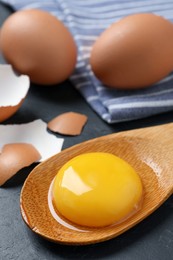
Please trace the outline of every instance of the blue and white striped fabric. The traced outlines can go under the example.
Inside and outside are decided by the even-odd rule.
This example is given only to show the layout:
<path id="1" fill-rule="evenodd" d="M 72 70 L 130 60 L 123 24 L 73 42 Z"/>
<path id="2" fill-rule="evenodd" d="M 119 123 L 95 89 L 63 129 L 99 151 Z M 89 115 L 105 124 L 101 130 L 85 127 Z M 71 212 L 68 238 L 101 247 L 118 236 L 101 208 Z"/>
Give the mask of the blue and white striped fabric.
<path id="1" fill-rule="evenodd" d="M 44 0 L 37 1 L 25 0 L 2 0 L 1 2 L 11 5 L 16 10 L 22 9 L 37 8 L 48 11 L 61 20 L 69 29 L 73 35 L 78 47 L 78 59 L 75 71 L 71 78 L 71 80 L 86 100 L 96 112 L 100 115 L 102 119 L 109 123 L 119 122 L 142 118 L 161 113 L 173 110 L 173 73 L 172 73 L 161 81 L 149 88 L 141 90 L 129 91 L 124 91 L 107 88 L 98 81 L 94 76 L 89 63 L 89 59 L 91 48 L 97 38 L 109 25 L 125 16 L 136 13 L 150 12 L 160 15 L 173 22 L 173 0 L 99 0 L 52 0 L 48 1 Z"/>

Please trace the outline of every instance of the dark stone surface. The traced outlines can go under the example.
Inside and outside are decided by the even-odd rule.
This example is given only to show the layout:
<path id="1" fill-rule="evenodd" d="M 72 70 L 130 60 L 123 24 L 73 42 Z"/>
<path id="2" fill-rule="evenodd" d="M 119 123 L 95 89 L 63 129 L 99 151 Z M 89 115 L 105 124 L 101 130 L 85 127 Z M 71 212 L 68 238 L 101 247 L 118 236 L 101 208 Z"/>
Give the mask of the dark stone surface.
<path id="1" fill-rule="evenodd" d="M 0 188 L 0 260 L 43 260 L 66 259 L 106 259 L 129 260 L 168 260 L 172 259 L 173 253 L 173 197 L 171 197 L 156 211 L 150 216 L 132 229 L 116 238 L 109 241 L 98 244 L 86 246 L 65 246 L 49 242 L 34 234 L 24 223 L 21 217 L 19 199 L 21 190 L 23 183 L 33 166 L 21 170 L 17 175 Z M 173 118 L 172 112 L 163 114 L 148 118 L 119 124 L 109 125 L 101 120 L 68 81 L 60 85 L 43 87 L 32 84 L 28 95 L 21 109 L 12 117 L 4 123 L 20 123 L 29 122 L 35 119 L 40 118 L 47 122 L 52 118 L 58 114 L 69 111 L 81 112 L 88 116 L 88 122 L 80 136 L 76 137 L 65 137 L 63 149 L 86 140 L 103 135 L 124 130 L 150 126 L 171 122 Z M 10 14 L 11 10 L 0 4 L 0 25 L 4 20 Z M 4 62 L 1 56 L 0 63 Z"/>

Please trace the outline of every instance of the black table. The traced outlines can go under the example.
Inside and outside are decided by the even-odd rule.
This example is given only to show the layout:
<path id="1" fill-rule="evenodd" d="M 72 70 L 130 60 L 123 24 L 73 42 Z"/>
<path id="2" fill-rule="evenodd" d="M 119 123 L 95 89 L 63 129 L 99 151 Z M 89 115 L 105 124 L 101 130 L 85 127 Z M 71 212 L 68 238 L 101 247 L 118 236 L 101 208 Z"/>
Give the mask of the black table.
<path id="1" fill-rule="evenodd" d="M 79 259 L 99 259 L 138 260 L 173 260 L 173 197 L 171 197 L 154 213 L 135 227 L 118 237 L 108 241 L 98 244 L 83 246 L 64 246 L 47 241 L 33 233 L 24 223 L 21 216 L 20 211 L 19 199 L 22 186 L 33 166 L 22 170 L 14 177 L 6 183 L 3 188 L 0 188 L 0 260 L 26 260 Z M 88 105 L 85 101 L 75 89 L 70 82 L 67 81 L 62 84 L 54 86 L 40 86 L 32 84 L 28 95 L 22 107 L 14 116 L 7 120 L 4 124 L 19 123 L 29 122 L 39 118 L 47 122 L 58 114 L 70 111 L 79 112 L 88 115 L 88 122 L 80 136 L 74 137 L 65 137 L 63 149 L 86 140 L 115 132 L 167 123 L 173 121 L 173 117 L 172 112 L 162 114 L 144 119 L 116 124 L 109 125 L 101 120 L 98 116 Z M 0 25 L 12 11 L 0 3 Z M 0 56 L 0 63 L 5 61 Z"/>

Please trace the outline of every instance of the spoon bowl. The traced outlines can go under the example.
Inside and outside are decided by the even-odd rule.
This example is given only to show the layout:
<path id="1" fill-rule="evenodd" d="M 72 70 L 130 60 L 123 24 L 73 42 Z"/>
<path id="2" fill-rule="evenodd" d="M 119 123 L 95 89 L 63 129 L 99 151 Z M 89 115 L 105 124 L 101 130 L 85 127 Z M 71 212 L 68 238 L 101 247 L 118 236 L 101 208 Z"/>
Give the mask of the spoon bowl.
<path id="1" fill-rule="evenodd" d="M 63 244 L 76 245 L 81 245 L 101 242 L 115 237 L 126 231 L 144 219 L 159 207 L 173 192 L 173 139 L 173 123 L 163 125 L 133 130 L 112 134 L 87 141 L 64 150 L 56 155 L 43 162 L 33 169 L 27 178 L 22 189 L 20 199 L 21 212 L 23 219 L 30 229 L 39 235 L 51 241 Z M 100 228 L 86 228 L 69 225 L 64 224 L 63 220 L 61 221 L 57 220 L 51 210 L 49 193 L 51 184 L 59 169 L 69 160 L 76 156 L 88 152 L 106 152 L 111 153 L 125 160 L 134 168 L 141 178 L 143 184 L 144 192 L 143 200 L 141 208 L 133 216 L 118 224 Z"/>

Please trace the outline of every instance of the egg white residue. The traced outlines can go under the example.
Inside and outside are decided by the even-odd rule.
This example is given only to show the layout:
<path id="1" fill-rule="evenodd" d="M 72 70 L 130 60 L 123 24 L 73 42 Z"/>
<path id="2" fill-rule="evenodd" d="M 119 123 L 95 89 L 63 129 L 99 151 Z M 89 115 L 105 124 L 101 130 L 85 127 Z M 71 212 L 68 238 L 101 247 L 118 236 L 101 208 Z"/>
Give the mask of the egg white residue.
<path id="1" fill-rule="evenodd" d="M 38 150 L 42 157 L 39 161 L 43 161 L 61 151 L 64 139 L 62 138 L 58 138 L 54 135 L 49 133 L 47 130 L 47 124 L 43 121 L 41 119 L 37 119 L 37 120 L 27 123 L 23 124 L 1 125 L 0 126 L 0 150 L 5 144 L 14 143 L 27 143 L 31 144 Z"/>
<path id="2" fill-rule="evenodd" d="M 143 158 L 143 161 L 155 172 L 158 177 L 161 176 L 162 176 L 162 169 L 157 163 L 153 161 L 154 160 L 148 157 L 147 158 Z"/>
<path id="3" fill-rule="evenodd" d="M 49 188 L 48 195 L 48 204 L 50 212 L 55 220 L 61 225 L 63 225 L 63 226 L 72 230 L 78 231 L 81 232 L 89 232 L 89 230 L 80 229 L 68 223 L 61 218 L 56 212 L 53 205 L 52 200 L 52 188 L 54 180 L 54 178 Z"/>
<path id="4" fill-rule="evenodd" d="M 158 179 L 158 183 L 159 187 L 163 188 L 167 188 L 168 186 L 168 181 L 167 177 L 166 180 L 163 173 L 163 168 L 160 167 L 157 162 L 153 161 L 153 159 L 148 157 L 144 158 L 143 156 L 142 161 L 145 163 L 151 168 L 156 175 L 157 179 Z M 170 182 L 171 183 L 172 183 L 171 179 Z"/>

